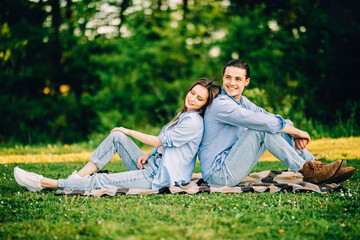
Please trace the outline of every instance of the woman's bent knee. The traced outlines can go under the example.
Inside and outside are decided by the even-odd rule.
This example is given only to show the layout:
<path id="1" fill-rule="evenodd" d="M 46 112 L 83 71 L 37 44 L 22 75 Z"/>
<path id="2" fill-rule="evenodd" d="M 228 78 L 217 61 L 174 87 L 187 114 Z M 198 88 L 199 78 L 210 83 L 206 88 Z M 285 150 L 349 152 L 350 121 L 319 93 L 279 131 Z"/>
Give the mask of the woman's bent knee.
<path id="1" fill-rule="evenodd" d="M 130 138 L 127 135 L 122 132 L 118 131 L 116 131 L 112 132 L 109 136 L 110 137 L 112 137 L 114 141 L 118 141 L 123 142 L 128 140 Z"/>

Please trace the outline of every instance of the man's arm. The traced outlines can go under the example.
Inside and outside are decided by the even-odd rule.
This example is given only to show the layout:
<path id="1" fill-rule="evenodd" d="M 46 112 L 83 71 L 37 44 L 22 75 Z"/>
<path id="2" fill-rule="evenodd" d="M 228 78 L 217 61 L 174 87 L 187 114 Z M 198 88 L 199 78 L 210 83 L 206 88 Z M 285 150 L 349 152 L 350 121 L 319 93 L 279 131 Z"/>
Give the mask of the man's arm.
<path id="1" fill-rule="evenodd" d="M 244 95 L 243 97 L 244 101 L 244 105 L 245 105 L 247 109 L 257 112 L 259 112 L 275 116 L 274 114 L 268 112 L 264 109 L 263 108 L 258 106 L 252 102 L 247 98 Z M 295 148 L 299 150 L 303 150 L 309 142 L 307 138 L 298 138 L 294 139 L 295 144 Z M 285 119 L 286 124 L 288 124 L 291 126 L 293 126 L 294 125 L 291 120 L 287 119 Z"/>
<path id="2" fill-rule="evenodd" d="M 256 112 L 252 110 L 244 108 L 233 101 L 232 99 L 220 99 L 212 104 L 211 109 L 214 118 L 219 121 L 226 124 L 247 128 L 255 130 L 269 132 L 274 133 L 278 133 L 285 127 L 286 123 L 284 119 L 280 116 L 262 112 Z"/>
<path id="3" fill-rule="evenodd" d="M 292 122 L 289 120 L 284 120 L 281 116 L 272 114 L 267 112 L 261 108 L 252 103 L 248 100 L 247 102 L 252 104 L 257 107 L 259 111 L 253 111 L 256 109 L 249 109 L 243 108 L 232 101 L 225 99 L 213 103 L 212 109 L 215 113 L 214 115 L 217 120 L 221 122 L 236 126 L 238 126 L 260 131 L 264 131 L 274 133 L 286 133 L 293 137 L 295 144 L 295 148 L 302 151 L 311 140 L 310 136 L 307 132 L 300 130 L 292 126 Z"/>
<path id="4" fill-rule="evenodd" d="M 243 96 L 242 95 L 244 105 L 246 108 L 247 109 L 255 112 L 259 112 L 267 114 L 272 116 L 276 116 L 276 115 L 267 111 L 263 108 L 259 106 L 258 106 L 249 100 L 247 97 Z M 285 119 L 285 122 L 293 126 L 294 125 L 292 121 L 288 119 Z"/>
<path id="5" fill-rule="evenodd" d="M 246 109 L 251 110 L 255 112 L 262 112 L 262 113 L 274 115 L 274 114 L 268 112 L 263 108 L 258 106 L 249 100 L 247 97 L 243 96 L 242 97 L 244 106 L 245 104 Z"/>

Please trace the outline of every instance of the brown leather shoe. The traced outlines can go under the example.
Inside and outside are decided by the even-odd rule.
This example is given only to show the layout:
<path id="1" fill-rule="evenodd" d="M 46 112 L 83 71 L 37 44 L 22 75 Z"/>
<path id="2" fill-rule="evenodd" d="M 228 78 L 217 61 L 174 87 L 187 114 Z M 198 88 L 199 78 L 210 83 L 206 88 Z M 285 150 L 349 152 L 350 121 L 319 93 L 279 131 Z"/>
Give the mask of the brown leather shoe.
<path id="1" fill-rule="evenodd" d="M 357 169 L 353 167 L 343 167 L 345 168 L 341 168 L 333 177 L 326 181 L 326 183 L 339 183 L 344 181 L 348 179 L 355 173 Z"/>
<path id="2" fill-rule="evenodd" d="M 357 169 L 352 167 L 345 167 L 338 170 L 333 177 L 326 181 L 326 183 L 339 183 L 344 181 L 348 179 L 355 173 Z M 325 165 L 328 164 L 321 161 L 317 160 L 312 163 L 323 165 Z"/>
<path id="3" fill-rule="evenodd" d="M 342 160 L 337 160 L 337 161 L 327 164 L 322 164 L 314 162 L 311 162 L 307 161 L 299 171 L 304 176 L 303 180 L 309 182 L 317 184 L 326 182 L 334 176 L 342 166 L 344 161 Z"/>

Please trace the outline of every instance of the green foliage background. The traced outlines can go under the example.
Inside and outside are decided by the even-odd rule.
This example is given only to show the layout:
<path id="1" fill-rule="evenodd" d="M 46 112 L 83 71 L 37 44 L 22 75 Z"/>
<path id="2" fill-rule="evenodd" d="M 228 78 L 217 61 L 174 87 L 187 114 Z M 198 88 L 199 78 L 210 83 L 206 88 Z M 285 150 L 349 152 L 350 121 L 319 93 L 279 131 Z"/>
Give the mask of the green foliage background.
<path id="1" fill-rule="evenodd" d="M 209 1 L 191 0 L 176 1 L 170 0 L 144 1 L 138 0 L 86 0 L 82 1 L 64 0 L 3 0 L 0 4 L 0 138 L 1 144 L 52 142 L 74 142 L 97 137 L 99 133 L 107 132 L 115 126 L 122 126 L 156 132 L 164 124 L 171 119 L 182 104 L 184 95 L 191 82 L 200 77 L 209 77 L 221 82 L 221 72 L 224 64 L 234 58 L 242 58 L 251 65 L 251 84 L 244 94 L 266 109 L 294 121 L 296 126 L 309 131 L 315 137 L 329 136 L 334 137 L 360 135 L 359 125 L 360 99 L 359 95 L 360 83 L 356 79 L 359 60 L 360 24 L 359 18 L 360 6 L 359 1 L 343 0 L 316 1 L 244 0 Z"/>

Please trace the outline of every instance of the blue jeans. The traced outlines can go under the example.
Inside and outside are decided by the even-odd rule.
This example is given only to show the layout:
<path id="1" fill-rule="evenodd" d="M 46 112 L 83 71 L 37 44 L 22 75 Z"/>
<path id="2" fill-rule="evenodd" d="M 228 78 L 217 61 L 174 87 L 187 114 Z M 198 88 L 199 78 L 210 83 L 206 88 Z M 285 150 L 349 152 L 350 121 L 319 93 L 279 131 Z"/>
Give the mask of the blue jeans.
<path id="1" fill-rule="evenodd" d="M 58 190 L 90 190 L 104 188 L 132 188 L 151 189 L 151 184 L 158 169 L 161 158 L 158 154 L 149 157 L 148 162 L 139 170 L 136 165 L 139 157 L 144 155 L 140 148 L 126 135 L 121 132 L 117 131 L 110 134 L 98 147 L 93 153 L 90 159 L 99 169 L 102 169 L 113 157 L 117 152 L 128 171 L 127 172 L 113 173 L 115 174 L 96 173 L 91 176 L 82 178 L 62 179 L 58 179 Z"/>
<path id="2" fill-rule="evenodd" d="M 301 169 L 305 162 L 315 160 L 315 157 L 306 149 L 302 151 L 295 150 L 293 140 L 286 134 L 275 134 L 251 130 L 247 130 L 235 144 L 234 144 L 224 162 L 222 167 L 211 175 L 207 181 L 208 183 L 217 185 L 234 186 L 244 180 L 253 168 L 266 149 L 292 170 L 296 172 Z"/>

